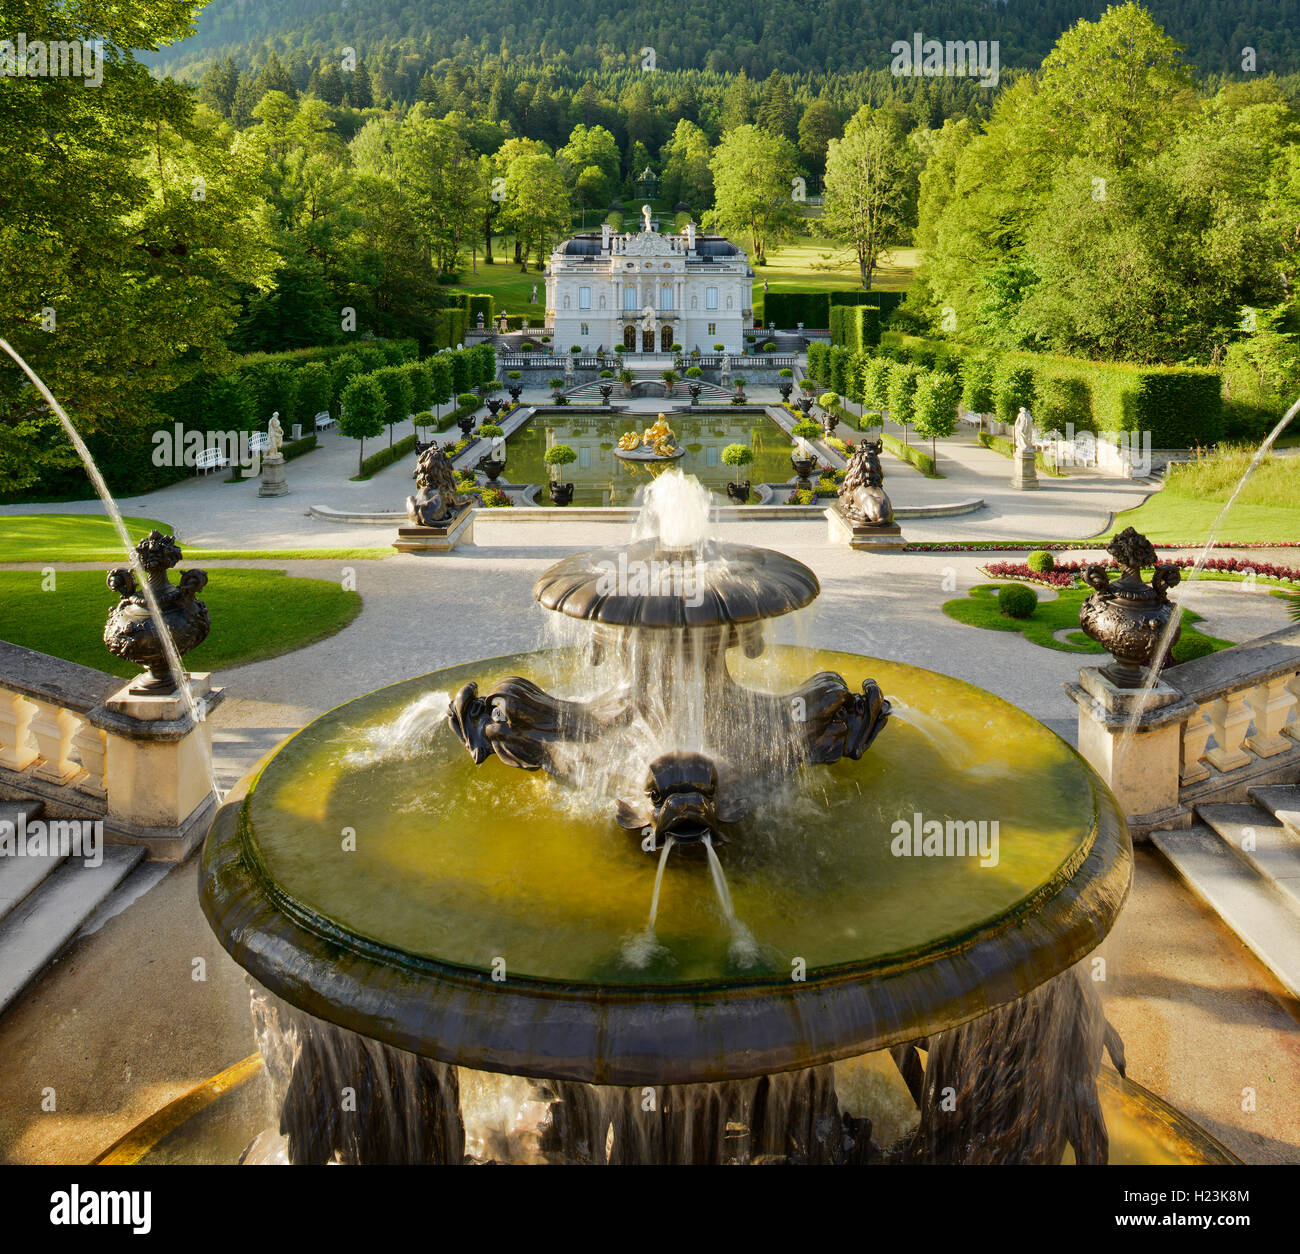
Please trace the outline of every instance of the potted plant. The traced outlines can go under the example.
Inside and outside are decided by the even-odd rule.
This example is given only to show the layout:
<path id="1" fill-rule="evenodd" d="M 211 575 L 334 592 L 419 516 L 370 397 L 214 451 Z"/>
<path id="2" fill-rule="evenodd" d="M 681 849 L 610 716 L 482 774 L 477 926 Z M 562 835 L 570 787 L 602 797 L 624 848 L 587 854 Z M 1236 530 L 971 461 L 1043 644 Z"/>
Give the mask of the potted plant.
<path id="1" fill-rule="evenodd" d="M 742 443 L 732 443 L 723 448 L 720 460 L 726 465 L 738 468 L 752 463 L 754 455 L 750 447 Z M 728 496 L 735 504 L 742 505 L 748 503 L 751 491 L 751 484 L 748 478 L 741 482 L 728 482 L 727 487 Z"/>
<path id="2" fill-rule="evenodd" d="M 543 459 L 551 472 L 551 481 L 548 486 L 553 503 L 560 506 L 569 504 L 572 500 L 574 484 L 570 483 L 565 484 L 560 481 L 561 467 L 577 460 L 577 453 L 569 444 L 557 443 L 546 450 Z"/>
<path id="3" fill-rule="evenodd" d="M 554 403 L 557 405 L 562 405 L 568 403 L 563 391 L 565 383 L 564 377 L 552 377 L 549 381 L 549 385 L 552 390 Z"/>
<path id="4" fill-rule="evenodd" d="M 793 371 L 789 368 L 783 368 L 778 372 L 779 386 L 783 404 L 788 402 L 793 388 Z"/>
<path id="5" fill-rule="evenodd" d="M 714 352 L 720 353 L 725 351 L 725 345 L 722 343 L 714 343 L 712 347 L 713 347 Z"/>
<path id="6" fill-rule="evenodd" d="M 693 383 L 689 384 L 688 391 L 690 398 L 690 403 L 693 405 L 697 403 L 702 392 L 702 386 L 698 383 Z"/>
<path id="7" fill-rule="evenodd" d="M 576 344 L 571 346 L 570 352 L 573 356 L 577 356 L 581 354 L 582 350 L 581 346 Z"/>
<path id="8" fill-rule="evenodd" d="M 670 396 L 674 394 L 675 385 L 679 378 L 678 374 L 675 370 L 670 368 L 662 371 L 660 376 L 665 386 L 665 394 Z"/>
<path id="9" fill-rule="evenodd" d="M 632 370 L 625 368 L 617 376 L 619 381 L 623 386 L 625 395 L 631 395 L 631 389 L 635 379 L 635 375 Z"/>
<path id="10" fill-rule="evenodd" d="M 733 381 L 733 385 L 735 390 L 730 403 L 737 404 L 743 404 L 747 400 L 744 390 L 746 379 L 737 376 Z"/>
<path id="11" fill-rule="evenodd" d="M 840 402 L 840 398 L 838 394 L 829 391 L 818 397 L 818 404 L 824 415 L 824 424 L 826 436 L 833 435 L 838 422 L 836 408 Z"/>
<path id="12" fill-rule="evenodd" d="M 507 377 L 511 380 L 508 390 L 511 398 L 512 404 L 518 402 L 522 389 L 522 387 L 519 381 L 522 377 L 522 372 L 518 370 L 512 370 L 507 373 Z"/>

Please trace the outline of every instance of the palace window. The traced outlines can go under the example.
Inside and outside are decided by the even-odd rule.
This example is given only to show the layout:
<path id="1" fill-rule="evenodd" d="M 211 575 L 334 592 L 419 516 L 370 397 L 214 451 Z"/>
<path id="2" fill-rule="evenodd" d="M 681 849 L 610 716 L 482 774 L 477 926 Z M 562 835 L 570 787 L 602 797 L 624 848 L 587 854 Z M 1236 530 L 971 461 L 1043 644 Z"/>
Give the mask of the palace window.
<path id="1" fill-rule="evenodd" d="M 583 337 L 589 335 L 589 324 L 585 322 L 580 324 L 581 328 L 580 333 Z"/>
<path id="2" fill-rule="evenodd" d="M 665 284 L 661 290 L 661 299 L 660 308 L 665 311 L 671 311 L 674 307 L 674 292 L 672 286 Z"/>
<path id="3" fill-rule="evenodd" d="M 635 286 L 630 284 L 624 287 L 623 294 L 623 309 L 629 311 L 633 311 L 638 308 L 637 299 L 637 290 Z"/>
<path id="4" fill-rule="evenodd" d="M 710 337 L 716 335 L 716 323 L 711 322 L 707 324 L 707 333 Z"/>
<path id="5" fill-rule="evenodd" d="M 587 285 L 579 288 L 578 297 L 579 295 L 579 309 L 591 309 L 591 289 Z"/>
<path id="6" fill-rule="evenodd" d="M 715 310 L 718 308 L 718 289 L 715 287 L 707 287 L 705 294 L 705 308 Z"/>

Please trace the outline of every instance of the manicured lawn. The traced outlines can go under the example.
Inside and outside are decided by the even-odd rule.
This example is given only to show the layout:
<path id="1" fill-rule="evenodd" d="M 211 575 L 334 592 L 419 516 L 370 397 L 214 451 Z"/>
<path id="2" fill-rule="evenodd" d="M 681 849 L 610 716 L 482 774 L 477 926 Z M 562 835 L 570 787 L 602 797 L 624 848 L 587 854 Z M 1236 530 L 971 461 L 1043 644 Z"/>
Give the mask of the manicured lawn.
<path id="1" fill-rule="evenodd" d="M 201 594 L 213 621 L 209 638 L 184 658 L 190 670 L 220 670 L 293 651 L 344 629 L 361 610 L 362 596 L 329 580 L 290 578 L 283 571 L 232 569 L 210 571 L 210 582 Z M 103 571 L 58 571 L 53 577 L 54 589 L 43 590 L 45 579 L 40 571 L 0 571 L 0 639 L 129 679 L 140 668 L 111 656 L 102 644 L 103 627 L 116 598 L 106 585 Z"/>
<path id="2" fill-rule="evenodd" d="M 972 588 L 969 595 L 946 602 L 942 607 L 944 613 L 960 623 L 985 629 L 1020 632 L 1032 643 L 1055 650 L 1080 653 L 1105 653 L 1104 649 L 1078 630 L 1080 605 L 1093 589 L 1089 588 L 1063 590 L 1051 601 L 1040 601 L 1034 613 L 1027 619 L 1012 618 L 1001 614 L 997 600 L 999 584 L 984 584 Z M 1182 616 L 1182 632 L 1173 652 L 1174 661 L 1178 662 L 1231 646 L 1231 642 L 1202 634 L 1192 625 L 1202 618 L 1192 610 L 1185 609 Z M 1063 640 L 1055 638 L 1055 632 L 1067 632 Z"/>
<path id="3" fill-rule="evenodd" d="M 1118 515 L 1108 536 L 1131 525 L 1157 543 L 1200 543 L 1206 540 L 1215 520 L 1234 490 L 1249 461 L 1249 454 L 1235 452 L 1205 457 L 1198 462 L 1169 468 L 1165 487 L 1140 506 Z M 1253 474 L 1227 516 L 1217 538 L 1219 542 L 1273 542 L 1300 539 L 1300 458 L 1267 458 Z"/>
<path id="4" fill-rule="evenodd" d="M 124 563 L 125 557 L 116 531 L 107 516 L 79 514 L 38 514 L 34 515 L 0 515 L 0 564 L 25 562 L 56 563 L 96 562 Z M 182 540 L 185 565 L 203 560 L 379 560 L 395 555 L 388 547 L 269 550 L 205 549 L 186 546 Z M 174 532 L 170 524 L 146 518 L 128 517 L 124 520 L 133 541 L 137 541 L 154 528 L 168 535 Z"/>
<path id="5" fill-rule="evenodd" d="M 118 561 L 124 556 L 116 529 L 108 517 L 101 515 L 69 514 L 38 514 L 34 515 L 0 515 L 0 563 L 33 562 Z M 172 534 L 172 525 L 148 518 L 126 517 L 124 521 L 134 543 L 155 529 L 165 534 Z"/>

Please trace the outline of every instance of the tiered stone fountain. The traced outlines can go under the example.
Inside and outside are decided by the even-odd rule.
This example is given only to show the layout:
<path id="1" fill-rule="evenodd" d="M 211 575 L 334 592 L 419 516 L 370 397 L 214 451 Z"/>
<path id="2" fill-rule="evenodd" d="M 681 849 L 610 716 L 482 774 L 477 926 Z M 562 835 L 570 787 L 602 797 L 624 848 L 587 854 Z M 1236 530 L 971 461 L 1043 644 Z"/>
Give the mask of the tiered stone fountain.
<path id="1" fill-rule="evenodd" d="M 971 685 L 915 667 L 776 642 L 775 624 L 815 600 L 820 585 L 807 566 L 777 552 L 707 539 L 707 492 L 673 471 L 651 485 L 638 539 L 561 560 L 535 586 L 561 637 L 556 647 L 446 669 L 381 689 L 326 714 L 288 740 L 228 798 L 207 840 L 200 887 L 204 911 L 223 944 L 255 981 L 254 1010 L 291 1161 L 753 1162 L 984 1161 L 1106 1161 L 1108 1140 L 1096 1083 L 1104 1047 L 1123 1065 L 1089 982 L 1072 969 L 1110 930 L 1131 882 L 1132 848 L 1112 796 L 1072 748 L 1015 707 Z M 905 1136 L 888 1135 L 860 1058 L 888 1050 L 916 1109 Z"/>

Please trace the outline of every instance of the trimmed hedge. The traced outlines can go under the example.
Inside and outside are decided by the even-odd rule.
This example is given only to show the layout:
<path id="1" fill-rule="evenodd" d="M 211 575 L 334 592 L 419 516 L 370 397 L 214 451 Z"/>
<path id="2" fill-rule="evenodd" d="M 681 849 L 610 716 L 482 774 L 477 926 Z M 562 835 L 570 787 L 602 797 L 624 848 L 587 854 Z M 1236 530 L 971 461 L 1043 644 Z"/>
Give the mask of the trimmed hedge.
<path id="1" fill-rule="evenodd" d="M 392 446 L 363 459 L 361 463 L 361 473 L 353 479 L 367 479 L 381 469 L 399 460 L 414 450 L 417 437 L 413 434 L 395 442 Z"/>
<path id="2" fill-rule="evenodd" d="M 890 434 L 882 432 L 880 436 L 884 448 L 900 459 L 909 463 L 927 477 L 934 478 L 945 477 L 938 473 L 933 458 L 926 452 L 910 444 L 906 445 Z"/>
<path id="3" fill-rule="evenodd" d="M 1076 432 L 1086 429 L 1094 434 L 1149 433 L 1153 448 L 1183 448 L 1216 443 L 1225 433 L 1221 372 L 1209 368 L 1104 362 L 1025 352 L 1008 352 L 995 357 L 996 392 L 1001 393 L 1009 370 L 1027 371 L 1036 427 L 1043 432 L 1054 429 L 1065 431 L 1064 424 L 1072 422 Z M 944 353 L 962 362 L 991 355 L 985 349 L 887 332 L 882 338 L 882 350 L 902 360 L 930 366 Z M 999 417 L 1006 406 L 999 395 Z M 1014 420 L 1014 409 L 1003 420 Z"/>
<path id="4" fill-rule="evenodd" d="M 766 325 L 773 323 L 782 328 L 795 328 L 801 321 L 806 329 L 824 329 L 830 325 L 828 320 L 829 304 L 826 292 L 769 292 L 764 299 L 763 320 Z"/>
<path id="5" fill-rule="evenodd" d="M 298 440 L 283 442 L 280 451 L 285 461 L 290 461 L 315 449 L 318 445 L 318 438 L 314 433 L 303 437 Z"/>
<path id="6" fill-rule="evenodd" d="M 829 316 L 832 344 L 844 346 L 851 352 L 879 345 L 881 333 L 879 309 L 867 304 L 831 305 Z"/>

